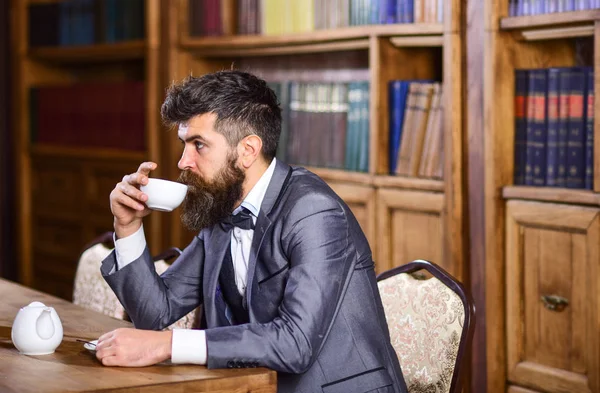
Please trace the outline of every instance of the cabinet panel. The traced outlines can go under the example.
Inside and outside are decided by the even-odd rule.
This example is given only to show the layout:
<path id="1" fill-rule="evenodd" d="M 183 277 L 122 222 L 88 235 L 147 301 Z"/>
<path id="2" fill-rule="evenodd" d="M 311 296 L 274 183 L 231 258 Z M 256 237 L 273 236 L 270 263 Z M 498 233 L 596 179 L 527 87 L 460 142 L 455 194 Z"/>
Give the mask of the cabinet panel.
<path id="1" fill-rule="evenodd" d="M 564 205 L 517 201 L 510 201 L 507 205 L 506 273 L 507 313 L 507 361 L 509 381 L 550 392 L 599 392 L 598 376 L 599 372 L 598 305 L 598 247 L 600 222 L 598 209 Z"/>
<path id="2" fill-rule="evenodd" d="M 333 190 L 344 200 L 349 207 L 359 223 L 368 240 L 372 250 L 374 260 L 377 261 L 376 254 L 377 250 L 375 234 L 375 190 L 373 187 L 340 183 L 341 182 L 327 182 Z"/>
<path id="3" fill-rule="evenodd" d="M 82 182 L 80 167 L 69 162 L 51 163 L 50 160 L 37 160 L 33 162 L 32 178 L 32 198 L 34 211 L 45 212 L 51 214 L 55 214 L 60 211 L 65 211 L 71 215 L 81 212 L 83 195 Z"/>
<path id="4" fill-rule="evenodd" d="M 538 393 L 540 392 L 536 391 L 520 387 L 516 386 L 509 386 L 507 390 L 507 393 Z"/>
<path id="5" fill-rule="evenodd" d="M 454 275 L 455 268 L 451 266 L 446 266 L 443 253 L 443 214 L 444 194 L 384 189 L 377 190 L 377 226 L 378 252 L 377 273 L 382 272 L 396 266 L 402 265 L 416 259 L 426 259 L 440 265 Z"/>

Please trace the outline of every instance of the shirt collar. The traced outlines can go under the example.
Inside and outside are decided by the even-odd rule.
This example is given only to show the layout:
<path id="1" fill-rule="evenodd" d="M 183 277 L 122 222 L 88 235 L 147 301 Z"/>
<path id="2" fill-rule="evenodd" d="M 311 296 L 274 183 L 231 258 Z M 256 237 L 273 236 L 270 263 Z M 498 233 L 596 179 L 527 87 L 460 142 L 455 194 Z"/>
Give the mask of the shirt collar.
<path id="1" fill-rule="evenodd" d="M 252 213 L 254 217 L 258 217 L 261 205 L 274 172 L 276 165 L 276 160 L 274 157 L 267 169 L 242 202 L 233 212 L 233 214 L 237 214 L 241 209 L 243 207 L 247 209 Z"/>

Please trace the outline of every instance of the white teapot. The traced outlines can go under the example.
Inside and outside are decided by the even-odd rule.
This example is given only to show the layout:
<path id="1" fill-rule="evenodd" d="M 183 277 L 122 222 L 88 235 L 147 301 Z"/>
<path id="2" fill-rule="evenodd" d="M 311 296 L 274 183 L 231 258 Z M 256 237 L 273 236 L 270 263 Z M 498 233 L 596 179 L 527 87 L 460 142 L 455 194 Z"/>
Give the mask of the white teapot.
<path id="1" fill-rule="evenodd" d="M 63 334 L 63 328 L 59 317 L 54 308 L 45 306 L 43 303 L 35 301 L 20 309 L 16 316 L 12 326 L 11 336 L 13 344 L 22 354 L 29 355 L 44 355 L 53 353 L 58 346 L 62 342 Z"/>

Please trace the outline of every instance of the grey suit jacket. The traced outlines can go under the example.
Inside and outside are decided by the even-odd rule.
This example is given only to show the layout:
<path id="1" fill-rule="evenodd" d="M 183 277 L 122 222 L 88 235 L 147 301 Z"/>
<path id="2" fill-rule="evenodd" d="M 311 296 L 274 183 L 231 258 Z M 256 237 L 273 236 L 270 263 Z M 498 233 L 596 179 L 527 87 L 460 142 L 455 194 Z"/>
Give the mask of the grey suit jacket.
<path id="1" fill-rule="evenodd" d="M 115 273 L 109 274 L 116 263 L 114 252 L 103 262 L 101 269 L 106 280 L 119 298 L 137 328 L 146 329 L 163 329 L 202 303 L 206 322 L 207 366 L 211 368 L 264 366 L 278 371 L 278 392 L 315 393 L 407 392 L 406 386 L 390 338 L 376 282 L 372 257 L 368 243 L 358 223 L 344 202 L 317 176 L 302 168 L 292 168 L 278 161 L 263 201 L 253 237 L 245 298 L 251 323 L 231 326 L 225 316 L 226 305 L 218 288 L 218 277 L 230 237 L 219 225 L 202 230 L 167 271 L 161 277 L 156 274 L 148 250 L 138 259 Z"/>

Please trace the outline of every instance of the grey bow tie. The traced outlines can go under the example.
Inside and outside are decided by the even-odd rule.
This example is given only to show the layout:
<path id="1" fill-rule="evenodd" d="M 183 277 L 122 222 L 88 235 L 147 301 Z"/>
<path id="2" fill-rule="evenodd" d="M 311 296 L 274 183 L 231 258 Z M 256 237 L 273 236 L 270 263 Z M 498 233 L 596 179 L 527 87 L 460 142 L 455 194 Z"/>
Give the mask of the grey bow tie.
<path id="1" fill-rule="evenodd" d="M 254 229 L 254 224 L 251 212 L 242 206 L 242 210 L 237 214 L 226 217 L 220 224 L 222 228 L 226 231 L 230 231 L 233 227 L 237 227 L 245 230 Z"/>

